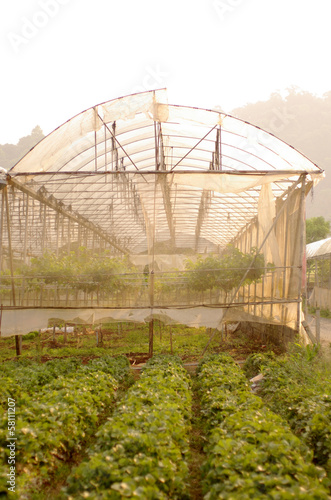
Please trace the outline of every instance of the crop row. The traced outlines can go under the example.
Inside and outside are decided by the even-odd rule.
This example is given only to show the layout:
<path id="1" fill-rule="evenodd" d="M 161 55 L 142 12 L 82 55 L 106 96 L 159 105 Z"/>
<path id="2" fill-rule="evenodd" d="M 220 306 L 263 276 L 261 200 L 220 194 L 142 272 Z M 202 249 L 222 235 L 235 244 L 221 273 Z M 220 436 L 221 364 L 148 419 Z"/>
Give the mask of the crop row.
<path id="1" fill-rule="evenodd" d="M 297 352 L 296 363 L 290 357 L 280 358 L 255 355 L 247 361 L 247 371 L 255 367 L 257 372 L 261 370 L 264 376 L 260 388 L 260 394 L 272 410 L 286 419 L 294 433 L 299 437 L 313 450 L 315 463 L 325 468 L 331 479 L 331 378 L 322 378 L 319 374 L 315 376 L 313 364 L 300 361 L 301 352 Z M 308 378 L 306 384 L 305 375 L 306 369 Z"/>
<path id="2" fill-rule="evenodd" d="M 205 450 L 208 458 L 203 466 L 203 485 L 205 493 L 205 500 L 224 499 L 272 499 L 279 500 L 284 499 L 321 500 L 329 498 L 326 487 L 328 483 L 323 470 L 312 464 L 312 454 L 308 449 L 290 430 L 285 422 L 266 407 L 260 398 L 251 393 L 245 377 L 241 370 L 229 356 L 209 356 L 198 366 L 198 384 L 201 395 L 201 410 L 206 423 L 208 443 Z"/>
<path id="3" fill-rule="evenodd" d="M 66 375 L 76 370 L 81 363 L 77 358 L 71 358 L 67 359 L 55 359 L 42 364 L 37 364 L 33 361 L 29 360 L 25 360 L 6 362 L 2 367 L 0 377 L 1 390 L 0 405 L 3 409 L 7 408 L 7 401 L 8 397 L 13 398 L 19 403 L 22 393 L 32 394 L 39 391 L 43 387 L 48 384 L 61 375 Z"/>
<path id="4" fill-rule="evenodd" d="M 14 434 L 19 440 L 19 444 L 15 452 L 15 464 L 17 476 L 17 494 L 20 498 L 27 483 L 31 486 L 34 478 L 46 478 L 50 472 L 54 472 L 61 462 L 69 458 L 73 452 L 77 451 L 88 436 L 94 432 L 98 425 L 100 417 L 114 401 L 115 394 L 119 384 L 129 374 L 129 364 L 126 358 L 109 358 L 97 359 L 66 376 L 61 375 L 32 395 L 25 393 L 20 396 L 20 405 L 16 410 L 15 419 L 12 415 L 9 422 L 7 414 L 2 415 L 0 434 L 0 453 L 2 465 L 0 469 L 0 497 L 7 489 L 7 476 L 9 468 L 8 462 L 9 452 L 8 444 L 10 440 L 7 434 L 14 435 L 7 430 L 15 427 Z"/>
<path id="5" fill-rule="evenodd" d="M 139 380 L 130 388 L 116 408 L 112 417 L 99 429 L 95 446 L 89 450 L 89 457 L 76 468 L 68 479 L 67 498 L 112 499 L 128 498 L 157 499 L 188 499 L 186 482 L 188 475 L 187 454 L 189 449 L 188 436 L 190 425 L 191 399 L 190 380 L 179 359 L 172 356 L 162 356 L 151 359 L 147 364 Z"/>

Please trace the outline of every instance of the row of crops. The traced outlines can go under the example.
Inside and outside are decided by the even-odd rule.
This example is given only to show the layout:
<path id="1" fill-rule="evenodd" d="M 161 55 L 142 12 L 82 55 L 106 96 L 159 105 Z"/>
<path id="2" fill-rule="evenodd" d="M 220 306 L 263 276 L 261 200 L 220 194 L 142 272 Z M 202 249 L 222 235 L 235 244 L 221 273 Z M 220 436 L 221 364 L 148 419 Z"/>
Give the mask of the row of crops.
<path id="1" fill-rule="evenodd" d="M 280 358 L 273 355 L 252 354 L 246 361 L 245 371 L 248 377 L 261 372 L 264 376 L 259 393 L 272 411 L 278 414 L 289 423 L 293 433 L 300 437 L 314 453 L 314 462 L 325 469 L 331 480 L 331 379 L 327 367 L 323 368 L 316 374 L 314 370 L 314 365 L 312 361 L 307 363 L 305 359 L 313 356 L 309 347 L 306 352 L 297 345 L 297 350 L 291 357 L 290 362 L 287 357 Z"/>
<path id="2" fill-rule="evenodd" d="M 213 500 L 218 498 L 243 500 L 264 498 L 279 499 L 329 499 L 327 491 L 328 482 L 325 478 L 325 472 L 312 463 L 313 455 L 306 445 L 292 433 L 287 423 L 280 417 L 268 409 L 260 398 L 251 393 L 247 380 L 238 365 L 228 356 L 215 356 L 200 365 L 198 375 L 198 384 L 201 395 L 201 411 L 206 421 L 208 441 L 206 449 L 208 459 L 203 466 L 204 484 L 206 493 L 205 500 Z"/>
<path id="3" fill-rule="evenodd" d="M 27 362 L 5 364 L 0 379 L 2 389 L 0 416 L 1 476 L 0 495 L 5 496 L 8 490 L 7 405 L 8 397 L 16 400 L 17 470 L 17 487 L 11 498 L 30 498 L 31 490 L 40 488 L 45 480 L 56 476 L 56 471 L 66 463 L 71 464 L 65 483 L 55 498 L 119 499 L 123 498 L 160 499 L 192 499 L 191 466 L 193 458 L 190 443 L 192 426 L 199 424 L 204 448 L 201 461 L 201 487 L 205 500 L 223 499 L 328 500 L 330 483 L 327 477 L 331 454 L 330 440 L 331 432 L 329 397 L 321 391 L 330 389 L 330 379 L 321 380 L 315 391 L 310 387 L 310 405 L 303 385 L 293 372 L 291 382 L 298 384 L 297 399 L 290 397 L 287 361 L 254 354 L 245 365 L 248 377 L 262 370 L 265 378 L 261 388 L 263 399 L 252 393 L 244 372 L 229 355 L 209 355 L 200 362 L 193 382 L 177 356 L 156 356 L 149 360 L 137 381 L 130 385 L 130 370 L 126 358 L 100 358 L 83 365 L 74 360 L 55 360 L 40 366 Z M 199 419 L 192 419 L 192 396 L 199 399 Z M 72 456 L 81 450 L 80 463 L 72 467 Z"/>
<path id="4" fill-rule="evenodd" d="M 65 461 L 70 459 L 97 429 L 100 419 L 107 409 L 114 401 L 119 384 L 129 375 L 129 364 L 125 357 L 94 360 L 87 365 L 78 365 L 77 360 L 60 360 L 49 362 L 39 367 L 27 362 L 17 368 L 14 363 L 5 364 L 1 375 L 0 382 L 2 389 L 0 416 L 1 425 L 0 432 L 0 497 L 8 491 L 8 463 L 9 451 L 8 444 L 17 439 L 15 454 L 16 490 L 11 497 L 16 498 L 23 498 L 23 492 L 51 475 Z M 6 409 L 8 398 L 15 403 L 15 416 L 9 420 Z M 8 431 L 15 427 L 15 435 Z"/>
<path id="5" fill-rule="evenodd" d="M 150 270 L 147 264 L 143 270 L 133 265 L 128 258 L 113 257 L 109 251 L 96 252 L 81 246 L 77 251 L 58 255 L 51 253 L 46 253 L 42 256 L 32 258 L 30 264 L 16 264 L 14 280 L 17 289 L 23 288 L 25 292 L 41 290 L 48 286 L 54 286 L 59 290 L 69 290 L 71 295 L 81 292 L 89 294 L 96 293 L 106 297 L 117 293 L 138 291 L 147 284 Z M 247 254 L 229 245 L 222 255 L 212 255 L 185 260 L 185 270 L 173 269 L 173 271 L 164 273 L 156 272 L 154 278 L 155 293 L 166 292 L 180 288 L 201 292 L 214 289 L 221 290 L 228 292 L 240 283 L 245 273 L 245 284 L 259 280 L 270 267 L 266 265 L 263 254 L 257 254 L 255 247 Z M 9 269 L 1 272 L 0 279 L 4 296 L 9 293 L 12 285 L 12 277 Z"/>

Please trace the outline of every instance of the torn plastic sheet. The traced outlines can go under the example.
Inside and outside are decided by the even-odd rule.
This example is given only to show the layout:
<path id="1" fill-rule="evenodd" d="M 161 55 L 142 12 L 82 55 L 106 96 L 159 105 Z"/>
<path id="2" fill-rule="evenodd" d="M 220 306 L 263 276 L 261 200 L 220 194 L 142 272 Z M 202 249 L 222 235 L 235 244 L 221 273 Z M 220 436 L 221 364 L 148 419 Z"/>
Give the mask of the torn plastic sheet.
<path id="1" fill-rule="evenodd" d="M 146 323 L 153 319 L 158 319 L 162 321 L 166 324 L 184 324 L 188 326 L 197 328 L 202 327 L 220 329 L 224 310 L 219 308 L 197 307 L 184 309 L 147 308 L 126 310 L 127 309 L 44 309 L 8 310 L 2 312 L 1 332 L 1 336 L 6 337 L 17 335 L 23 335 L 33 331 L 37 331 L 47 327 L 49 318 L 59 318 L 66 322 L 82 324 L 87 323 L 92 323 L 96 324 L 100 323 L 123 322 Z"/>

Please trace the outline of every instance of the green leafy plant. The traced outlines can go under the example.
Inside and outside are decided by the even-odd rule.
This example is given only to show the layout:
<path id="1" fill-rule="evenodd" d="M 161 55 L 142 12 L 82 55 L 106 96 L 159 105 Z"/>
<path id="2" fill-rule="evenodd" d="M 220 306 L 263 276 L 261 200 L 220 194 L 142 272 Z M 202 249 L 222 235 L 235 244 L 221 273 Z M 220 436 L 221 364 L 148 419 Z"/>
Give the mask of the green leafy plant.
<path id="1" fill-rule="evenodd" d="M 28 485 L 32 485 L 45 478 L 75 451 L 79 449 L 88 436 L 95 432 L 100 416 L 111 404 L 114 400 L 119 383 L 127 377 L 129 372 L 129 364 L 126 358 L 109 358 L 99 359 L 76 369 L 74 375 L 69 372 L 59 375 L 46 384 L 44 379 L 39 391 L 21 392 L 16 397 L 18 410 L 16 420 L 16 431 L 20 438 L 20 445 L 17 449 L 17 460 L 19 475 L 17 479 L 17 494 L 12 498 L 21 498 Z M 7 469 L 6 465 L 8 453 L 7 440 L 7 421 L 5 411 L 1 415 L 0 438 L 0 454 L 2 461 L 0 468 L 0 495 L 7 491 Z"/>
<path id="2" fill-rule="evenodd" d="M 106 250 L 101 253 L 97 253 L 80 246 L 78 251 L 68 253 L 57 256 L 53 253 L 46 253 L 39 257 L 32 258 L 30 265 L 22 266 L 19 271 L 27 290 L 38 290 L 45 285 L 54 285 L 60 289 L 69 289 L 71 293 L 79 291 L 90 293 L 99 293 L 108 296 L 128 290 L 132 290 L 138 285 L 140 285 L 140 281 L 136 279 L 132 279 L 132 273 L 136 273 L 137 269 L 130 264 L 127 257 L 118 258 L 113 256 Z"/>
<path id="3" fill-rule="evenodd" d="M 94 447 L 89 450 L 89 459 L 80 464 L 72 473 L 68 480 L 68 487 L 65 493 L 72 498 L 101 498 L 120 499 L 124 497 L 147 499 L 188 499 L 186 481 L 188 473 L 188 467 L 186 459 L 188 451 L 188 436 L 191 401 L 190 380 L 179 359 L 172 356 L 156 356 L 147 363 L 139 380 L 130 389 L 118 405 L 111 419 L 97 431 L 98 440 Z"/>
<path id="4" fill-rule="evenodd" d="M 187 281 L 187 286 L 192 289 L 198 291 L 202 291 L 214 289 L 220 289 L 224 291 L 228 294 L 232 289 L 238 286 L 243 279 L 242 285 L 247 284 L 259 280 L 265 271 L 265 263 L 263 254 L 257 254 L 256 248 L 252 248 L 249 254 L 245 254 L 235 247 L 229 246 L 221 256 L 210 255 L 205 258 L 199 256 L 196 262 L 189 259 L 186 262 L 186 270 L 185 277 Z"/>
<path id="5" fill-rule="evenodd" d="M 270 360 L 265 358 L 260 368 L 264 376 L 261 386 L 260 393 L 271 409 L 287 420 L 294 433 L 300 437 L 313 451 L 315 463 L 324 467 L 331 478 L 331 377 L 322 370 L 318 370 L 314 363 L 317 358 L 318 348 L 312 347 L 307 348 L 296 343 L 287 356 Z"/>
<path id="6" fill-rule="evenodd" d="M 329 483 L 325 477 L 325 472 L 312 464 L 312 454 L 308 449 L 290 430 L 285 421 L 268 409 L 260 398 L 251 393 L 246 379 L 239 367 L 229 356 L 223 355 L 218 357 L 214 355 L 208 357 L 199 364 L 197 377 L 201 395 L 201 409 L 205 422 L 208 443 L 205 448 L 207 458 L 202 469 L 205 500 L 228 499 L 264 499 L 268 498 L 287 499 L 329 499 L 327 488 Z"/>

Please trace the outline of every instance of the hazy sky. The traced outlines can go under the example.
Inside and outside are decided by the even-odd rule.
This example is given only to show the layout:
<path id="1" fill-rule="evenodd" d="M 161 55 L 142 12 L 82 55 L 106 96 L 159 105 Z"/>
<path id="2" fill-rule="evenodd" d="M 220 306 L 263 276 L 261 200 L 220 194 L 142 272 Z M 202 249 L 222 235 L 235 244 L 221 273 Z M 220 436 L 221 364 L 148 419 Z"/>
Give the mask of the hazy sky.
<path id="1" fill-rule="evenodd" d="M 16 143 L 21 136 L 28 135 L 37 124 L 46 134 L 76 114 L 98 103 L 135 92 L 167 86 L 169 103 L 209 108 L 220 106 L 227 112 L 246 103 L 267 99 L 272 92 L 284 90 L 293 85 L 318 95 L 331 90 L 331 27 L 331 0 L 65 0 L 2 0 L 0 6 L 1 47 L 0 144 L 8 142 Z"/>

